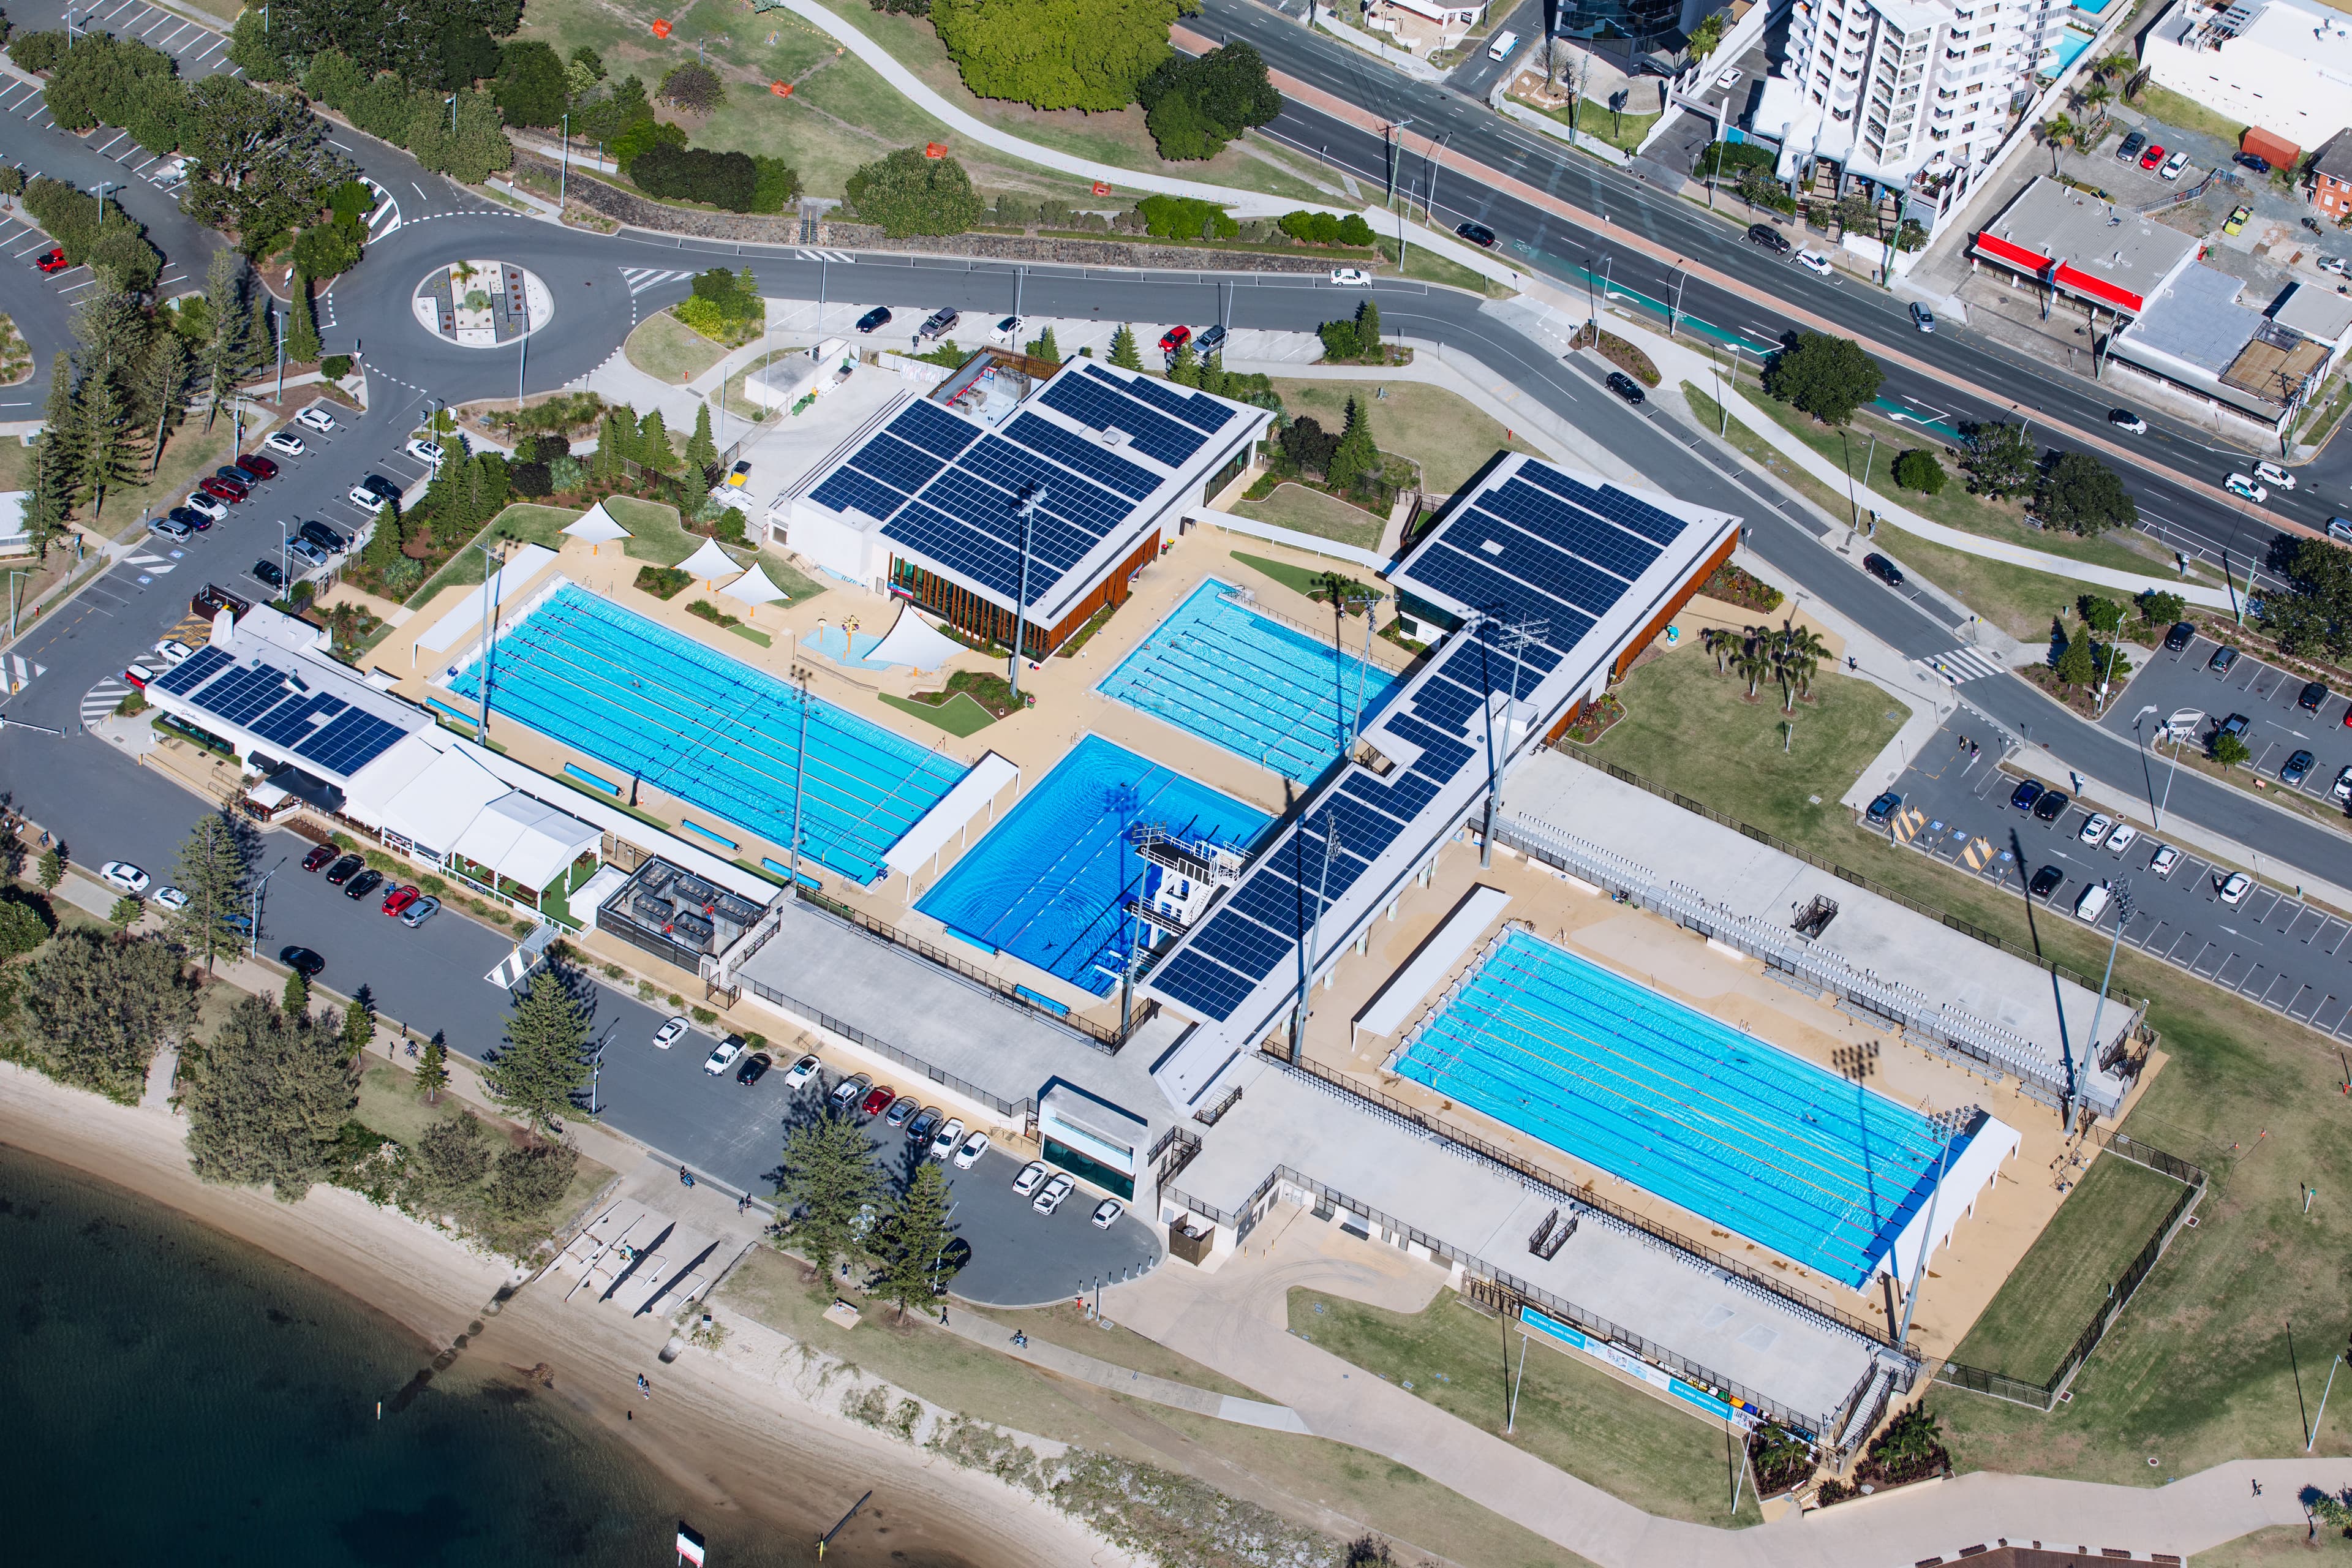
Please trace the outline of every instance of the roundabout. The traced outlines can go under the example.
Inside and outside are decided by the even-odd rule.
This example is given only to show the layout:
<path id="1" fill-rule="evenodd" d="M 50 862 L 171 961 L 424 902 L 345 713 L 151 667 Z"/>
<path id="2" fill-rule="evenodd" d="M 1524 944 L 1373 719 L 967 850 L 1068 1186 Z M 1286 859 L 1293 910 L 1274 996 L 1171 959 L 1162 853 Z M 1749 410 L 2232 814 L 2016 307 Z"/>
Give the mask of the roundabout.
<path id="1" fill-rule="evenodd" d="M 467 348 L 499 348 L 517 342 L 547 326 L 554 315 L 551 292 L 536 273 L 511 262 L 467 258 L 435 267 L 416 284 L 411 298 L 416 322 L 442 340 Z"/>

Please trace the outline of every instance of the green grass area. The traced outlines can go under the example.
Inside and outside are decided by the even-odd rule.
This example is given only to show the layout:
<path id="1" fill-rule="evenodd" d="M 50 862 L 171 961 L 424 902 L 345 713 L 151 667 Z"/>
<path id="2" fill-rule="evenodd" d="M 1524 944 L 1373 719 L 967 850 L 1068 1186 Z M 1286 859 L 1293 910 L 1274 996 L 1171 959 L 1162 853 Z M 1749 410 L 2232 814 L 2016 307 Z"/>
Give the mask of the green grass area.
<path id="1" fill-rule="evenodd" d="M 772 638 L 769 634 L 743 625 L 738 625 L 726 627 L 729 632 L 745 638 L 762 647 L 772 647 Z"/>
<path id="2" fill-rule="evenodd" d="M 2270 1568 L 2287 1562 L 2302 1563 L 2313 1561 L 2315 1548 L 2308 1526 L 2294 1525 L 2266 1528 L 2210 1550 L 2195 1553 L 2189 1561 L 2193 1568 Z M 2321 1554 L 2316 1561 L 2326 1563 L 2330 1556 L 2341 1557 L 2341 1551 Z M 2322 1531 L 2318 1539 L 2327 1541 L 2327 1532 Z M 2335 1543 L 2339 1548 L 2343 1543 L 2339 1538 Z M 2333 5 L 2336 0 L 2323 0 Z"/>
<path id="3" fill-rule="evenodd" d="M 362 1076 L 355 1116 L 369 1128 L 412 1146 L 430 1127 L 473 1110 L 499 1142 L 492 1145 L 493 1151 L 502 1146 L 511 1124 L 446 1092 L 436 1105 L 427 1105 L 415 1091 L 413 1073 L 388 1062 L 370 1061 Z M 611 1169 L 583 1155 L 563 1196 L 538 1224 L 491 1225 L 485 1239 L 509 1256 L 578 1213 L 604 1186 L 613 1174 Z"/>
<path id="4" fill-rule="evenodd" d="M 196 480 L 228 462 L 235 455 L 235 425 L 225 412 L 207 433 L 201 415 L 190 417 L 168 438 L 152 479 L 140 484 L 115 488 L 105 496 L 103 509 L 93 520 L 87 506 L 76 507 L 73 515 L 94 532 L 124 543 L 137 540 L 146 531 L 141 517 L 158 515 L 183 502 Z M 246 427 L 248 441 L 255 440 L 264 428 L 249 420 Z M 29 456 L 18 443 L 9 442 L 10 451 Z"/>
<path id="5" fill-rule="evenodd" d="M 2151 82 L 2146 85 L 2135 107 L 2163 125 L 2210 136 L 2236 147 L 2247 128 L 2189 98 Z"/>
<path id="6" fill-rule="evenodd" d="M 1391 226 L 1386 237 L 1375 241 L 1385 264 L 1384 270 L 1404 278 L 1462 289 L 1491 299 L 1513 298 L 1517 291 L 1507 284 L 1417 243 L 1408 245 L 1402 268 L 1396 263 L 1398 245 Z M 1378 226 L 1381 223 L 1377 217 L 1371 220 Z"/>
<path id="7" fill-rule="evenodd" d="M 2037 1383 L 2049 1379 L 2103 1300 L 2108 1289 L 2164 1219 L 2182 1191 L 2181 1183 L 2114 1154 L 2098 1155 L 1952 1355 L 1957 1362 Z"/>
<path id="8" fill-rule="evenodd" d="M 1369 1529 L 1454 1562 L 1490 1568 L 1589 1568 L 1584 1560 L 1477 1506 L 1406 1467 L 1347 1444 L 1232 1424 L 1128 1398 L 1061 1379 L 920 1322 L 898 1325 L 877 1305 L 856 1330 L 844 1330 L 821 1315 L 836 1293 L 788 1257 L 756 1248 L 730 1272 L 716 1300 L 947 1408 L 1094 1451 L 1180 1470 L 1302 1522 Z M 1123 1331 L 1070 1328 L 1046 1312 L 992 1314 L 1036 1337 L 1075 1343 L 1099 1359 L 1208 1388 L 1261 1397 L 1172 1352 Z"/>
<path id="9" fill-rule="evenodd" d="M 1233 560 L 1299 594 L 1312 596 L 1321 592 L 1321 579 L 1328 571 L 1361 581 L 1356 574 L 1361 570 L 1334 558 L 1328 566 L 1309 567 L 1275 560 L 1239 551 L 1234 551 L 1230 552 Z"/>
<path id="10" fill-rule="evenodd" d="M 562 529 L 583 514 L 577 510 L 519 502 L 506 507 L 476 536 L 476 540 L 506 539 L 560 550 L 562 541 Z M 485 580 L 486 567 L 485 556 L 469 542 L 404 602 L 410 608 L 419 608 L 430 603 L 435 595 L 450 586 L 478 584 Z"/>
<path id="11" fill-rule="evenodd" d="M 711 368 L 729 352 L 725 346 L 699 334 L 666 310 L 651 316 L 635 327 L 625 342 L 625 352 L 630 364 L 668 384 L 678 384 Z"/>
<path id="12" fill-rule="evenodd" d="M 1784 751 L 1782 694 L 1776 685 L 1765 684 L 1753 703 L 1745 699 L 1746 684 L 1734 675 L 1717 676 L 1715 662 L 1692 636 L 1673 651 L 1643 659 L 1615 689 L 1628 714 L 1601 737 L 1591 754 L 1711 804 L 1732 799 L 1738 804 L 1717 807 L 1786 838 L 1800 839 L 1831 821 L 1851 819 L 1838 799 L 1899 730 L 1904 712 L 1876 685 L 1824 669 L 1812 682 L 1813 701 L 1799 700 Z"/>
<path id="13" fill-rule="evenodd" d="M 1382 518 L 1299 483 L 1288 482 L 1281 484 L 1265 500 L 1235 502 L 1231 510 L 1242 516 L 1301 531 L 1367 550 L 1377 549 L 1384 526 Z"/>
<path id="14" fill-rule="evenodd" d="M 1612 115 L 1606 104 L 1587 100 L 1575 107 L 1573 121 L 1570 108 L 1547 109 L 1536 104 L 1523 102 L 1523 106 L 1632 155 L 1649 131 L 1662 116 L 1657 113 Z"/>
<path id="15" fill-rule="evenodd" d="M 1731 1508 L 1736 1452 L 1724 1433 L 1566 1352 L 1537 1342 L 1519 1363 L 1517 1335 L 1493 1316 L 1474 1310 L 1450 1289 L 1420 1313 L 1401 1313 L 1306 1289 L 1293 1289 L 1288 1295 L 1288 1324 L 1292 1332 L 1489 1433 L 1503 1434 L 1511 1377 L 1524 1364 L 1514 1429 L 1507 1442 L 1653 1514 L 1723 1528 L 1760 1522 L 1752 1490 L 1744 1495 L 1736 1516 Z"/>
<path id="16" fill-rule="evenodd" d="M 705 536 L 687 531 L 675 507 L 631 497 L 608 497 L 604 503 L 609 514 L 632 534 L 623 544 L 627 556 L 664 566 L 674 565 L 701 548 Z M 826 591 L 824 584 L 803 574 L 779 552 L 764 549 L 756 552 L 756 561 L 774 585 L 795 605 Z M 740 547 L 722 547 L 747 568 L 754 552 Z"/>
<path id="17" fill-rule="evenodd" d="M 1534 451 L 1524 440 L 1507 439 L 1505 427 L 1456 394 L 1423 383 L 1379 381 L 1377 372 L 1367 372 L 1364 380 L 1275 378 L 1273 387 L 1292 416 L 1311 416 L 1329 430 L 1341 427 L 1348 400 L 1361 397 L 1380 449 L 1415 460 L 1421 467 L 1423 483 L 1430 494 L 1449 495 L 1460 489 L 1501 450 Z M 1374 395 L 1383 386 L 1387 395 Z"/>
<path id="18" fill-rule="evenodd" d="M 878 694 L 882 702 L 960 738 L 967 737 L 996 721 L 994 716 L 968 694 L 960 691 L 951 695 L 948 700 L 937 704 L 918 701 L 886 693 Z"/>

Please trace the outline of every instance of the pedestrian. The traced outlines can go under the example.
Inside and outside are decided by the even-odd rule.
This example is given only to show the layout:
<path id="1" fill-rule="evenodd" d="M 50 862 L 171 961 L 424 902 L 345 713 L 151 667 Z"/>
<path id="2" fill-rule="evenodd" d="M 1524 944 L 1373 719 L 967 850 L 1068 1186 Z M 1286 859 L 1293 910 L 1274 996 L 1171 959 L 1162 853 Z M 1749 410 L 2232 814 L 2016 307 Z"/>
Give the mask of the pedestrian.
<path id="1" fill-rule="evenodd" d="M 947 1326 L 950 1321 L 948 1310 L 943 1305 L 941 1312 L 941 1322 L 942 1326 Z"/>
<path id="2" fill-rule="evenodd" d="M 2262 1488 L 2258 1479 L 2251 1480 L 2252 1496 L 2259 1498 L 2262 1494 Z"/>

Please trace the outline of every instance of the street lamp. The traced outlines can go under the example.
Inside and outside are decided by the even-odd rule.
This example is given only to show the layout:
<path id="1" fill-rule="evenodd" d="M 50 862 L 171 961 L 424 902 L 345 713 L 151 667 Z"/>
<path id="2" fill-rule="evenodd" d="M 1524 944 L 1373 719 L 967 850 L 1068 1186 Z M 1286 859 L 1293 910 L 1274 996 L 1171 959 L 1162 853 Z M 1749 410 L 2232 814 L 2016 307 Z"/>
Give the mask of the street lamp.
<path id="1" fill-rule="evenodd" d="M 2160 802 L 2152 797 L 2151 802 L 2155 815 L 2154 828 L 2161 831 L 2163 811 L 2168 805 L 2172 781 L 2177 775 L 2180 742 L 2175 737 L 2173 753 L 2165 789 Z M 2157 711 L 2157 705 L 2149 704 L 2143 707 L 2134 719 L 2136 735 L 2147 716 Z"/>
<path id="2" fill-rule="evenodd" d="M 259 913 L 267 883 L 284 862 L 282 857 L 279 864 L 263 874 L 255 886 L 250 902 L 248 915 L 248 953 L 258 956 Z"/>
<path id="3" fill-rule="evenodd" d="M 2111 937 L 2110 952 L 2091 1025 L 2086 1053 L 2096 1053 L 2099 1048 L 2098 1030 L 2122 931 L 2134 917 L 2135 910 L 2128 878 L 2117 877 L 2109 886 L 2116 917 L 2115 931 Z M 2095 1060 L 2095 1056 L 2086 1055 L 2086 1060 Z"/>
<path id="4" fill-rule="evenodd" d="M 809 708 L 808 682 L 814 673 L 812 668 L 796 662 L 792 665 L 790 673 L 800 692 L 800 721 L 798 748 L 795 753 L 793 805 L 789 855 L 792 887 L 796 898 L 800 886 L 798 862 L 803 835 L 802 821 Z"/>
<path id="5" fill-rule="evenodd" d="M 1042 487 L 1027 483 L 1017 497 L 1016 513 L 1020 521 L 1019 538 L 1020 561 L 1010 674 L 1010 690 L 1017 704 L 1020 695 L 1020 671 L 1024 654 L 1026 602 L 1029 584 L 1031 550 L 1035 510 L 1046 494 Z"/>

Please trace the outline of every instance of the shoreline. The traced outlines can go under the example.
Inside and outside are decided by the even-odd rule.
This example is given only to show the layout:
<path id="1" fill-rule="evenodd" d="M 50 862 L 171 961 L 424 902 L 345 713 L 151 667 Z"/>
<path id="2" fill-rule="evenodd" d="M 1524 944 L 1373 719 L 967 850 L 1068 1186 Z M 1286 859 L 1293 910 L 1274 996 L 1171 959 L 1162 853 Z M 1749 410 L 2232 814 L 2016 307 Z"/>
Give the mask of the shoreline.
<path id="1" fill-rule="evenodd" d="M 1000 1481 L 730 1374 L 726 1361 L 692 1352 L 661 1364 L 669 1322 L 564 1303 L 552 1289 L 525 1285 L 492 1316 L 483 1310 L 513 1275 L 509 1266 L 347 1191 L 319 1185 L 299 1204 L 284 1205 L 262 1190 L 206 1185 L 188 1167 L 181 1120 L 161 1106 L 124 1107 L 58 1084 L 13 1063 L 0 1063 L 0 1142 L 105 1182 L 264 1251 L 386 1317 L 416 1338 L 419 1371 L 464 1334 L 463 1356 L 486 1357 L 520 1383 L 542 1363 L 554 1369 L 551 1386 L 532 1388 L 616 1442 L 701 1508 L 709 1532 L 813 1541 L 870 1487 L 876 1495 L 835 1548 L 845 1563 L 906 1561 L 950 1568 L 1103 1568 L 1134 1559 L 1058 1510 Z M 640 1371 L 654 1384 L 650 1400 L 635 1387 Z"/>

